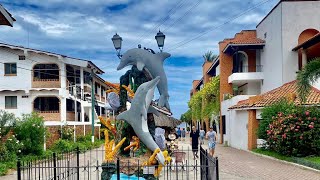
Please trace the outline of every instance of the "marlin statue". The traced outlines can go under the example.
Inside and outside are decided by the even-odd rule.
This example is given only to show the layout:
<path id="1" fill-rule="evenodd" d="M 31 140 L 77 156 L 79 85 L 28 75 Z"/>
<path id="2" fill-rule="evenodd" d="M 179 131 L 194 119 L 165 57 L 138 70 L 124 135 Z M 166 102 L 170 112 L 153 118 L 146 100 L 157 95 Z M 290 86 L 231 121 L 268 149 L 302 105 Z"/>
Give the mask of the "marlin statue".
<path id="1" fill-rule="evenodd" d="M 135 65 L 139 71 L 142 71 L 144 67 L 145 68 L 153 78 L 159 76 L 160 76 L 160 81 L 157 86 L 160 96 L 158 104 L 161 107 L 165 107 L 169 110 L 170 110 L 169 101 L 168 103 L 169 98 L 168 89 L 167 78 L 163 67 L 163 63 L 165 59 L 171 56 L 170 54 L 165 52 L 161 52 L 156 54 L 154 54 L 146 50 L 138 48 L 134 48 L 134 49 L 129 50 L 122 56 L 121 61 L 118 67 L 117 66 L 117 70 L 120 70 L 129 65 Z"/>
<path id="2" fill-rule="evenodd" d="M 152 136 L 149 131 L 147 121 L 147 111 L 153 98 L 155 86 L 159 83 L 160 79 L 159 75 L 157 77 L 150 81 L 144 83 L 139 86 L 131 103 L 131 105 L 130 109 L 119 114 L 116 118 L 118 120 L 124 120 L 129 123 L 132 127 L 136 134 L 140 139 L 150 150 L 154 152 L 159 147 L 155 142 Z M 161 151 L 157 154 L 157 160 L 163 165 L 164 165 L 165 159 Z"/>

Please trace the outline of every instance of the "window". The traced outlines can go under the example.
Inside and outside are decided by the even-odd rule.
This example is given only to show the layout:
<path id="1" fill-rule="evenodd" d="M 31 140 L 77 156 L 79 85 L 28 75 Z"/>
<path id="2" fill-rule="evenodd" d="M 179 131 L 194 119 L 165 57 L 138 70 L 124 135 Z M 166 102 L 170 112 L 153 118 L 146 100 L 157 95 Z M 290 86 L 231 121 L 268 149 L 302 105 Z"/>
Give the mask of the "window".
<path id="1" fill-rule="evenodd" d="M 6 63 L 4 64 L 5 68 L 5 75 L 16 75 L 17 74 L 16 63 Z"/>
<path id="2" fill-rule="evenodd" d="M 38 64 L 33 67 L 34 76 L 34 80 L 46 79 L 49 80 L 59 80 L 59 67 L 55 64 Z"/>
<path id="3" fill-rule="evenodd" d="M 5 108 L 8 109 L 16 109 L 17 107 L 17 96 L 5 96 Z"/>
<path id="4" fill-rule="evenodd" d="M 225 134 L 226 134 L 226 120 L 225 122 L 226 118 L 225 120 L 225 115 L 223 115 L 222 118 L 222 133 Z"/>
<path id="5" fill-rule="evenodd" d="M 19 55 L 19 60 L 25 60 L 27 58 L 23 55 Z"/>

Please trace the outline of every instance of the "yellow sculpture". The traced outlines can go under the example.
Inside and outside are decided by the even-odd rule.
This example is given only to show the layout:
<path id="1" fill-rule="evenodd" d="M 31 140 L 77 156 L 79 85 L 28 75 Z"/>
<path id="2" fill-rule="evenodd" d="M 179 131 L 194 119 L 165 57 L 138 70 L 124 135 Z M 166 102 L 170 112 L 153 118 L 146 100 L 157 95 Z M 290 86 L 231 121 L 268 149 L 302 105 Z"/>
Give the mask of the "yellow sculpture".
<path id="1" fill-rule="evenodd" d="M 104 131 L 105 139 L 105 161 L 113 161 L 119 150 L 122 145 L 125 141 L 126 140 L 125 136 L 114 148 L 114 144 L 115 144 L 114 140 L 109 141 L 108 129 Z"/>
<path id="2" fill-rule="evenodd" d="M 111 122 L 110 118 L 107 118 L 105 121 L 103 117 L 100 116 L 98 117 L 101 123 L 107 127 L 109 131 L 111 131 L 114 136 L 116 133 L 116 127 L 111 124 Z"/>
<path id="3" fill-rule="evenodd" d="M 106 91 L 107 93 L 114 92 L 119 95 L 120 91 L 120 85 L 111 83 L 106 81 L 105 84 L 106 84 L 111 87 L 113 88 Z M 134 96 L 134 92 L 128 87 L 124 85 L 121 86 L 126 89 L 128 93 L 128 96 L 131 98 L 135 97 Z"/>
<path id="4" fill-rule="evenodd" d="M 158 164 L 158 168 L 155 171 L 154 176 L 157 177 L 159 176 L 162 170 L 163 166 L 162 164 L 158 163 L 157 164 L 156 156 L 158 152 L 159 154 L 160 150 L 161 149 L 157 148 L 150 157 L 144 164 L 143 162 L 143 166 L 152 166 Z M 169 156 L 167 151 L 166 150 L 162 152 L 165 158 L 165 165 L 167 164 L 171 161 L 171 157 Z"/>
<path id="5" fill-rule="evenodd" d="M 132 143 L 128 146 L 124 148 L 124 151 L 126 151 L 130 150 L 131 147 L 134 147 L 133 152 L 137 151 L 140 147 L 140 141 L 138 137 L 136 136 L 132 136 L 133 142 L 134 143 Z"/>
<path id="6" fill-rule="evenodd" d="M 166 150 L 162 152 L 165 158 L 165 165 L 169 163 L 171 161 L 171 157 L 169 156 L 168 151 L 167 152 Z M 162 170 L 163 166 L 162 164 L 159 164 L 157 169 L 156 170 L 154 174 L 155 177 L 158 177 L 160 174 Z"/>

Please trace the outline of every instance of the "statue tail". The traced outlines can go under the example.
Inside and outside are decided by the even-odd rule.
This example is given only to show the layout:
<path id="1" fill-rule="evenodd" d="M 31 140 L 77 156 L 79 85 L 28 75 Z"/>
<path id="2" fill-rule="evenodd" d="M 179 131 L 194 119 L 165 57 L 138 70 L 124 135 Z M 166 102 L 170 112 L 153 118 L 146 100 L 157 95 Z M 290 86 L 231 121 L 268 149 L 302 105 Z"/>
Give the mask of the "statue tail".
<path id="1" fill-rule="evenodd" d="M 168 96 L 160 95 L 158 106 L 162 107 L 166 107 L 169 111 L 170 110 L 169 101 L 168 103 L 169 97 Z"/>

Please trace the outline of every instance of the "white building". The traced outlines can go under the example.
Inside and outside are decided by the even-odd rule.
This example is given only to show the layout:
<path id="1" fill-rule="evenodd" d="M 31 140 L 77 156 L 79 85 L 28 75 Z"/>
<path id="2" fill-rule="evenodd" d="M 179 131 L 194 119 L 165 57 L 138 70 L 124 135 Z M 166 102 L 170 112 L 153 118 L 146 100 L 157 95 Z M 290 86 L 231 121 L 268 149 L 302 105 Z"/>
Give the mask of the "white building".
<path id="1" fill-rule="evenodd" d="M 0 109 L 13 113 L 18 117 L 31 112 L 37 112 L 44 117 L 45 125 L 48 126 L 51 133 L 56 133 L 54 129 L 58 129 L 62 125 L 74 126 L 76 134 L 90 134 L 91 130 L 91 87 L 90 83 L 91 71 L 94 72 L 93 79 L 96 102 L 94 117 L 95 123 L 98 121 L 98 115 L 106 115 L 106 92 L 110 87 L 105 84 L 103 79 L 97 75 L 105 73 L 90 61 L 74 58 L 54 53 L 6 44 L 0 44 Z M 95 124 L 97 133 L 99 125 Z"/>
<path id="2" fill-rule="evenodd" d="M 313 58 L 320 57 L 320 10 L 320 1 L 308 0 L 305 1 L 281 0 L 266 16 L 257 26 L 255 30 L 244 30 L 236 34 L 234 38 L 226 39 L 219 43 L 220 51 L 220 97 L 221 101 L 220 134 L 220 138 L 221 142 L 240 149 L 249 150 L 256 147 L 256 138 L 255 131 L 258 125 L 260 116 L 260 109 L 269 103 L 262 103 L 267 102 L 268 98 L 272 99 L 273 89 L 284 86 L 280 88 L 287 88 L 286 84 L 296 79 L 296 74 L 301 68 L 305 64 Z M 320 88 L 320 84 L 314 84 L 315 87 Z M 295 94 L 295 90 L 289 92 Z M 232 98 L 228 99 L 230 93 Z M 257 102 L 262 104 L 260 107 Z M 293 88 L 296 86 L 289 86 Z"/>

